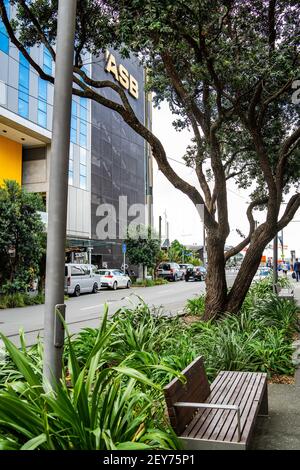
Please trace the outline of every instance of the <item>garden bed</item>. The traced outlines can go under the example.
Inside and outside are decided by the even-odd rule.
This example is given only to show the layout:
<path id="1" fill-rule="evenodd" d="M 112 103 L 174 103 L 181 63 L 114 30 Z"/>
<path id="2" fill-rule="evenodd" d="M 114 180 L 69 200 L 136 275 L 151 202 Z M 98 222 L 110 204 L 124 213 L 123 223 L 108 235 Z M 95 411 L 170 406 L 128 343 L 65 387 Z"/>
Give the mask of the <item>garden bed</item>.
<path id="1" fill-rule="evenodd" d="M 107 310 L 100 328 L 86 328 L 66 343 L 62 387 L 52 397 L 44 394 L 42 383 L 42 347 L 41 343 L 27 351 L 22 338 L 23 349 L 19 351 L 3 336 L 10 357 L 0 367 L 0 448 L 13 449 L 21 448 L 56 449 L 174 449 L 180 446 L 166 419 L 162 388 L 175 376 L 181 377 L 180 372 L 199 355 L 204 356 L 206 371 L 211 382 L 221 370 L 258 371 L 267 372 L 270 383 L 291 383 L 294 371 L 292 360 L 292 343 L 297 327 L 297 307 L 293 302 L 280 299 L 271 293 L 261 294 L 261 286 L 249 292 L 239 316 L 225 315 L 222 319 L 212 322 L 202 322 L 200 316 L 168 318 L 156 315 L 147 305 L 142 303 L 134 309 L 121 309 L 109 321 Z M 26 418 L 19 420 L 23 413 Z"/>

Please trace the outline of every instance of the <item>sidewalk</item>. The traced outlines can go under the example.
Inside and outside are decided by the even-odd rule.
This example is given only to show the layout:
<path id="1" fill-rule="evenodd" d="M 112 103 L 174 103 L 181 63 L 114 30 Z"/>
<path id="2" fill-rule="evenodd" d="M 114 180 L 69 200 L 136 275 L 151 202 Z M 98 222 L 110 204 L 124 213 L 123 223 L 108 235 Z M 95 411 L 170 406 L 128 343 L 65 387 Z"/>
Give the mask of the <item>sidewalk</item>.
<path id="1" fill-rule="evenodd" d="M 269 417 L 259 417 L 257 423 L 254 433 L 251 448 L 257 450 L 300 450 L 300 368 L 297 368 L 295 376 L 295 385 L 277 384 L 268 384 L 269 404 Z M 300 308 L 300 282 L 297 283 L 292 279 L 295 300 Z"/>
<path id="2" fill-rule="evenodd" d="M 295 300 L 297 303 L 300 308 L 300 282 L 297 282 L 293 281 L 294 295 Z"/>
<path id="3" fill-rule="evenodd" d="M 269 401 L 269 417 L 259 417 L 254 432 L 251 448 L 255 450 L 300 450 L 300 387 L 295 385 L 272 384 L 268 385 Z"/>

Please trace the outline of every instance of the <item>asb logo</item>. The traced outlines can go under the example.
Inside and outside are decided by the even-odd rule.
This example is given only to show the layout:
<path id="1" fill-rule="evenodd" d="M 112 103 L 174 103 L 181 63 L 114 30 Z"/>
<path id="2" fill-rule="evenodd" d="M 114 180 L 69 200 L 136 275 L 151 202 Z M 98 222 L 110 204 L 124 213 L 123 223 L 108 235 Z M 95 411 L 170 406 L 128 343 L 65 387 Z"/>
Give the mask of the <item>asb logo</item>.
<path id="1" fill-rule="evenodd" d="M 107 51 L 106 56 L 107 61 L 105 69 L 108 73 L 111 73 L 124 89 L 128 90 L 131 95 L 136 99 L 138 99 L 139 93 L 139 89 L 137 80 L 132 76 L 122 64 L 117 65 L 114 55 Z"/>

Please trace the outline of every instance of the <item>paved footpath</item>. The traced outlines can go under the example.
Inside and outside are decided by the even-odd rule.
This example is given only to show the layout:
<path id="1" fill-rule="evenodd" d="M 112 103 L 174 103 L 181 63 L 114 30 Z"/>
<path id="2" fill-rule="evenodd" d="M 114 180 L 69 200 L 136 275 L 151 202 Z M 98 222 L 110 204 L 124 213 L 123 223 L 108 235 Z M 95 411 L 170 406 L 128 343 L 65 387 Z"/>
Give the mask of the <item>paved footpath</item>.
<path id="1" fill-rule="evenodd" d="M 269 404 L 269 417 L 259 417 L 254 433 L 252 445 L 252 449 L 263 450 L 300 450 L 300 377 L 298 377 L 299 368 L 295 375 L 296 382 L 295 385 L 277 384 L 272 384 L 268 385 Z M 295 300 L 300 308 L 300 283 L 293 282 L 294 294 Z"/>

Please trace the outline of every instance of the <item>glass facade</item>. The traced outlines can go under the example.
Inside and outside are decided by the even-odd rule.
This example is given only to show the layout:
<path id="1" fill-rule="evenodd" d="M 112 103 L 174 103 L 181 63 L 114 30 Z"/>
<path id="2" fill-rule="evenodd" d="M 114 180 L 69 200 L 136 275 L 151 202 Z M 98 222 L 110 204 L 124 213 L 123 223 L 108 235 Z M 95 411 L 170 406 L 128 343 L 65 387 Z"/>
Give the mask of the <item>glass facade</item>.
<path id="1" fill-rule="evenodd" d="M 29 114 L 29 78 L 30 74 L 29 63 L 25 58 L 22 53 L 19 53 L 19 83 L 18 106 L 18 114 L 24 118 L 28 118 Z"/>
<path id="2" fill-rule="evenodd" d="M 4 25 L 2 21 L 0 19 L 0 50 L 5 53 L 8 54 L 9 52 L 9 38 Z M 10 16 L 10 7 L 9 0 L 4 0 L 4 5 L 6 9 L 8 17 Z"/>
<path id="3" fill-rule="evenodd" d="M 39 78 L 38 83 L 38 111 L 37 120 L 39 125 L 46 128 L 47 126 L 47 82 Z"/>
<path id="4" fill-rule="evenodd" d="M 81 147 L 80 148 L 80 188 L 86 190 L 87 188 L 87 151 L 85 148 Z"/>
<path id="5" fill-rule="evenodd" d="M 71 128 L 70 139 L 72 143 L 76 144 L 77 142 L 77 103 L 73 100 L 72 99 L 72 103 L 71 122 Z"/>
<path id="6" fill-rule="evenodd" d="M 43 80 L 39 77 L 38 84 L 38 111 L 37 120 L 39 125 L 43 127 L 47 128 L 47 104 L 48 86 L 48 82 Z M 46 74 L 52 75 L 52 59 L 51 55 L 45 47 L 43 50 L 43 69 Z"/>
<path id="7" fill-rule="evenodd" d="M 127 207 L 138 204 L 145 204 L 145 149 L 144 140 L 127 125 L 117 113 L 94 102 L 91 102 L 92 125 L 91 132 L 91 220 L 92 239 L 97 240 L 97 225 L 100 219 L 97 215 L 97 208 L 104 203 L 113 205 L 116 210 L 117 218 L 117 235 L 119 232 L 119 224 L 123 222 L 119 217 L 119 196 L 127 196 Z M 121 266 L 123 262 L 121 244 L 121 240 L 107 242 L 105 247 L 97 248 L 97 241 L 92 256 L 103 255 L 103 260 L 108 262 L 109 266 L 113 265 L 117 267 Z M 117 63 L 123 64 L 139 83 L 140 89 L 143 90 L 144 76 L 144 70 L 132 59 L 124 59 L 114 52 Z M 144 123 L 145 107 L 144 93 L 140 92 L 139 98 L 135 99 L 128 94 L 129 101 L 139 119 Z M 102 63 L 93 65 L 92 75 L 95 80 L 112 79 L 106 73 Z M 105 90 L 105 96 L 109 99 L 116 100 L 113 90 Z M 128 223 L 135 218 L 128 216 Z"/>
<path id="8" fill-rule="evenodd" d="M 68 181 L 69 185 L 73 185 L 74 183 L 74 147 L 72 143 L 70 145 L 69 163 L 69 168 Z"/>
<path id="9" fill-rule="evenodd" d="M 88 129 L 87 122 L 87 118 L 88 114 L 87 109 L 87 100 L 84 98 L 80 98 L 80 128 L 79 141 L 79 145 L 82 147 L 87 148 L 87 127 Z"/>

